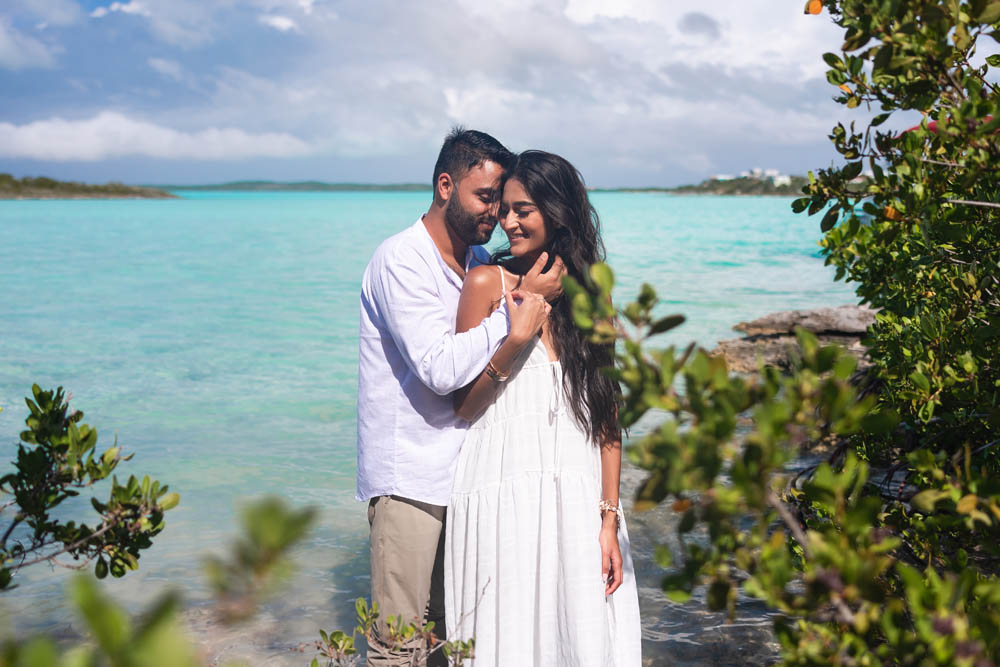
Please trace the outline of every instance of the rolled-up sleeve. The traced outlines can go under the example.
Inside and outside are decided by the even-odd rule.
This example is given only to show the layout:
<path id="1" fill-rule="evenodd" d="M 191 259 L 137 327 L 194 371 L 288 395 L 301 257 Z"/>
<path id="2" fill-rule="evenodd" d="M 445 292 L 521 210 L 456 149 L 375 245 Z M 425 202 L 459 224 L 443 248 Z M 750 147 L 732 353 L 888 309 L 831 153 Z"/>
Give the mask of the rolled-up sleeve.
<path id="1" fill-rule="evenodd" d="M 408 366 L 424 385 L 438 395 L 446 395 L 472 382 L 481 372 L 508 334 L 509 324 L 505 305 L 483 320 L 479 326 L 462 333 L 455 333 L 455 313 L 449 313 L 437 290 L 431 268 L 418 253 L 398 253 L 379 267 L 372 283 L 372 294 L 384 324 Z"/>

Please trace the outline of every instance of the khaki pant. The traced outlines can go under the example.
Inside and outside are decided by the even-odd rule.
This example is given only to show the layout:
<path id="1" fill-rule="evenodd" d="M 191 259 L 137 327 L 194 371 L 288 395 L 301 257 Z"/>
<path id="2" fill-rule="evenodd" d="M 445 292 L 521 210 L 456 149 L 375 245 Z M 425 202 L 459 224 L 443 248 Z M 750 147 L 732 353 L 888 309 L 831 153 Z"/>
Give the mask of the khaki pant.
<path id="1" fill-rule="evenodd" d="M 376 640 L 385 650 L 387 634 L 385 620 L 390 616 L 421 625 L 429 621 L 435 621 L 434 634 L 441 639 L 446 639 L 444 604 L 443 569 L 445 507 L 394 496 L 379 496 L 370 501 L 368 516 L 370 525 L 372 600 L 379 605 L 379 621 L 376 626 Z M 393 651 L 368 649 L 368 665 L 374 667 L 411 665 L 413 649 L 412 645 L 401 650 Z M 441 650 L 433 653 L 427 665 L 447 665 Z"/>

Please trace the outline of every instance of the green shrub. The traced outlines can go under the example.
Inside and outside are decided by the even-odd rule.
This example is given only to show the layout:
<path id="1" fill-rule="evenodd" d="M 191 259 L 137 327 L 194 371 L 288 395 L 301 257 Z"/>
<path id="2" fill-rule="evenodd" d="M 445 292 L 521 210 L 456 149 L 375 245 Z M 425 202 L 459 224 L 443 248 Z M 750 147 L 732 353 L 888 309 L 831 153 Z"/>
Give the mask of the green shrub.
<path id="1" fill-rule="evenodd" d="M 662 585 L 672 599 L 685 600 L 703 583 L 709 608 L 734 613 L 737 589 L 763 600 L 776 611 L 774 626 L 785 665 L 994 665 L 1000 662 L 1000 454 L 1000 182 L 1000 97 L 991 68 L 1000 66 L 1000 55 L 973 67 L 978 42 L 1000 42 L 1000 1 L 811 0 L 806 12 L 828 11 L 846 35 L 840 53 L 826 53 L 829 82 L 844 92 L 836 99 L 849 108 L 877 106 L 878 113 L 861 133 L 838 124 L 830 138 L 848 163 L 814 173 L 793 210 L 822 215 L 823 249 L 838 278 L 853 281 L 862 300 L 881 309 L 865 341 L 874 366 L 856 387 L 855 362 L 837 347 L 821 347 L 809 333 L 798 331 L 801 356 L 786 376 L 765 367 L 755 379 L 730 376 L 724 362 L 703 352 L 649 349 L 647 338 L 681 323 L 682 316 L 653 317 L 658 295 L 646 284 L 635 302 L 615 311 L 609 298 L 614 276 L 605 265 L 593 266 L 588 286 L 567 282 L 577 324 L 602 341 L 618 340 L 617 367 L 608 370 L 625 388 L 619 419 L 626 428 L 654 410 L 667 418 L 627 450 L 632 461 L 650 472 L 635 501 L 638 510 L 672 498 L 674 510 L 683 513 L 678 529 L 680 554 L 661 546 L 656 559 L 668 570 Z M 805 445 L 820 440 L 835 444 L 827 461 L 793 476 L 786 467 Z M 924 114 L 919 128 L 908 132 L 879 130 L 896 112 L 909 110 Z M 747 413 L 754 418 L 748 434 L 737 434 L 738 418 Z M 861 186 L 856 180 L 867 165 L 873 176 Z"/>

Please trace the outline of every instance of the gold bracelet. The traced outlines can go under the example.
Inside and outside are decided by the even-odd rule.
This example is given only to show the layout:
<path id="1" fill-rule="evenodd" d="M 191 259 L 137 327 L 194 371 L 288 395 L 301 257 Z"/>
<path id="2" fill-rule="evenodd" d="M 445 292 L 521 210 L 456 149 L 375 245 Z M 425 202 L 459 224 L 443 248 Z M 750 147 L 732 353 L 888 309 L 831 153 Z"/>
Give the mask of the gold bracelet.
<path id="1" fill-rule="evenodd" d="M 505 374 L 498 370 L 491 360 L 490 360 L 485 370 L 488 377 L 498 384 L 506 382 L 510 376 L 509 372 Z"/>

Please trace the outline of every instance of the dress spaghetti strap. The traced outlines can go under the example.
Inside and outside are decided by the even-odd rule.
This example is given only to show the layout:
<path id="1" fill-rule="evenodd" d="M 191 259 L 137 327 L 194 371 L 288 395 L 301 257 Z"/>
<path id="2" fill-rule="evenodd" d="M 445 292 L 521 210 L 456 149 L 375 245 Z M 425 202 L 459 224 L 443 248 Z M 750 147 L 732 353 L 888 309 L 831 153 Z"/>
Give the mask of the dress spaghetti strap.
<path id="1" fill-rule="evenodd" d="M 506 294 L 505 277 L 505 273 L 503 267 L 498 264 L 498 268 L 500 272 L 502 292 L 501 295 L 501 301 L 503 300 Z"/>

